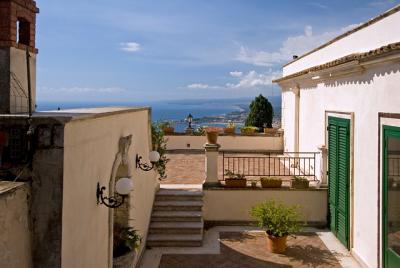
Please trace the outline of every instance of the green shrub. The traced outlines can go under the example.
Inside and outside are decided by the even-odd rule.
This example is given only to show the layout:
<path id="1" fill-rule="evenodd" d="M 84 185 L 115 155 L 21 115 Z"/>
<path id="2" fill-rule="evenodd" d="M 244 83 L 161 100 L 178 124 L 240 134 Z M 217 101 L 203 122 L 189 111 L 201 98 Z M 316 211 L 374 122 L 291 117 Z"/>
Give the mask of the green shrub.
<path id="1" fill-rule="evenodd" d="M 156 151 L 160 154 L 160 160 L 156 163 L 155 164 L 155 168 L 159 175 L 159 180 L 164 179 L 167 177 L 166 172 L 166 166 L 169 161 L 169 160 L 166 155 L 167 140 L 164 135 L 163 128 L 165 127 L 165 123 L 153 123 L 151 128 L 152 132 L 152 149 Z"/>
<path id="2" fill-rule="evenodd" d="M 300 214 L 298 211 L 299 205 L 287 206 L 272 200 L 257 205 L 252 208 L 250 213 L 253 218 L 257 221 L 259 226 L 266 229 L 266 231 L 269 235 L 277 237 L 282 237 L 301 230 L 302 225 L 300 222 Z"/>
<path id="3" fill-rule="evenodd" d="M 139 247 L 141 242 L 141 238 L 140 236 L 134 228 L 130 227 L 121 227 L 117 225 L 114 228 L 113 247 L 114 257 L 118 257 L 123 255 L 133 250 L 135 250 Z"/>
<path id="4" fill-rule="evenodd" d="M 231 171 L 226 169 L 225 171 L 225 175 L 230 179 L 245 179 L 245 175 L 243 174 L 236 174 Z"/>
<path id="5" fill-rule="evenodd" d="M 258 132 L 258 128 L 253 126 L 244 126 L 246 127 L 242 127 L 240 130 L 242 134 L 251 134 L 256 133 Z"/>
<path id="6" fill-rule="evenodd" d="M 282 181 L 282 179 L 277 177 L 261 177 L 260 180 L 267 181 Z"/>
<path id="7" fill-rule="evenodd" d="M 253 100 L 250 105 L 250 111 L 245 123 L 246 126 L 254 126 L 258 128 L 260 130 L 262 130 L 264 126 L 268 128 L 272 127 L 273 114 L 274 116 L 273 108 L 271 104 L 268 100 L 267 98 L 260 94 L 260 95 Z"/>
<path id="8" fill-rule="evenodd" d="M 298 182 L 308 181 L 309 180 L 305 177 L 299 176 L 293 176 L 295 177 L 291 180 Z"/>

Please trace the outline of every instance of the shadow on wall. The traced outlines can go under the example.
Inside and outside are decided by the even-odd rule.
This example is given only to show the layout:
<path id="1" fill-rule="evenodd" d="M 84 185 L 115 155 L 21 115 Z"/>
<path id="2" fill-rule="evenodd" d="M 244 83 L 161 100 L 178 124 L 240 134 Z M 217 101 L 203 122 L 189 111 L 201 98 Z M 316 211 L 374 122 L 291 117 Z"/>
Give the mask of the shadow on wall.
<path id="1" fill-rule="evenodd" d="M 373 83 L 376 78 L 395 74 L 400 73 L 400 65 L 392 63 L 389 63 L 384 65 L 378 65 L 371 67 L 366 70 L 362 67 L 358 67 L 357 66 L 358 70 L 348 72 L 339 76 L 336 75 L 331 78 L 317 79 L 315 80 L 309 79 L 305 81 L 301 81 L 301 90 L 313 90 L 317 88 L 318 84 L 324 83 L 322 84 L 328 88 L 334 88 L 347 85 L 369 85 Z"/>

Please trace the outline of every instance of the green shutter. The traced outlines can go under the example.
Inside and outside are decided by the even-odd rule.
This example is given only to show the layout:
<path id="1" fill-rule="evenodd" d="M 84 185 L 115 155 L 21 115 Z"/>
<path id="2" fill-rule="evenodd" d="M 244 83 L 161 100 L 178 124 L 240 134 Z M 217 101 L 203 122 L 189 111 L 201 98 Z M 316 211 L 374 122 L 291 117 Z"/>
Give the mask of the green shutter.
<path id="1" fill-rule="evenodd" d="M 328 120 L 329 131 L 328 140 L 328 147 L 329 153 L 328 158 L 329 180 L 329 198 L 330 220 L 330 226 L 332 231 L 345 246 L 348 247 L 349 237 L 349 175 L 350 137 L 349 133 L 350 127 L 350 120 L 339 118 L 329 117 Z"/>

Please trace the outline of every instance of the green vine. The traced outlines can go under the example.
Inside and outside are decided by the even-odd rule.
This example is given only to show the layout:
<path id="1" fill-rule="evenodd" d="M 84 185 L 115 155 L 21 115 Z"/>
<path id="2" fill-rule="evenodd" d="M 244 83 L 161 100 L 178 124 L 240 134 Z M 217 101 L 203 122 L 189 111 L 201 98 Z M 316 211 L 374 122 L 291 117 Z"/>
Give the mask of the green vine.
<path id="1" fill-rule="evenodd" d="M 164 135 L 164 133 L 162 129 L 163 125 L 162 123 L 153 123 L 152 126 L 152 150 L 153 150 L 157 151 L 160 155 L 160 160 L 155 164 L 155 168 L 159 175 L 159 180 L 166 179 L 167 177 L 166 170 L 166 166 L 169 161 L 169 160 L 166 155 L 166 152 L 167 140 Z"/>

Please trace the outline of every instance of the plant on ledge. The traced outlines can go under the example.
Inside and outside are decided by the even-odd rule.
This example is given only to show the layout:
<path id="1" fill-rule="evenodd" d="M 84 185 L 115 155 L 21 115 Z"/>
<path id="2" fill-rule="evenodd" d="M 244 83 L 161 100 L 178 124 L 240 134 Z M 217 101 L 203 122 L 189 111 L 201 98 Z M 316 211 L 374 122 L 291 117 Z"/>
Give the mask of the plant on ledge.
<path id="1" fill-rule="evenodd" d="M 226 187 L 235 188 L 245 188 L 247 184 L 247 179 L 246 181 L 245 175 L 241 174 L 236 174 L 229 170 L 225 170 L 225 174 L 227 177 L 225 180 L 225 185 Z"/>
<path id="2" fill-rule="evenodd" d="M 300 221 L 301 216 L 299 212 L 299 205 L 294 205 L 290 206 L 271 200 L 257 205 L 252 208 L 250 212 L 251 216 L 257 221 L 259 226 L 265 229 L 267 236 L 267 250 L 274 253 L 283 253 L 286 249 L 286 242 L 287 236 L 300 231 L 303 225 Z"/>
<path id="3" fill-rule="evenodd" d="M 258 132 L 259 128 L 258 130 L 258 127 L 248 126 L 244 126 L 246 127 L 242 127 L 240 130 L 242 135 L 243 134 L 248 135 L 252 135 Z"/>
<path id="4" fill-rule="evenodd" d="M 139 247 L 141 242 L 141 238 L 137 231 L 131 227 L 122 227 L 118 225 L 114 225 L 113 246 L 113 268 L 131 267 L 133 264 L 136 252 Z"/>
<path id="5" fill-rule="evenodd" d="M 160 155 L 160 160 L 156 163 L 155 164 L 155 168 L 159 175 L 159 179 L 161 180 L 166 178 L 167 177 L 166 172 L 166 166 L 169 161 L 169 160 L 166 155 L 167 141 L 167 140 L 164 135 L 163 127 L 163 123 L 153 123 L 151 128 L 152 132 L 152 150 L 153 150 L 157 151 Z"/>
<path id="6" fill-rule="evenodd" d="M 292 180 L 292 188 L 299 189 L 305 189 L 309 188 L 309 180 L 305 177 L 298 176 L 294 176 L 294 178 Z"/>
<path id="7" fill-rule="evenodd" d="M 282 185 L 282 179 L 277 177 L 261 177 L 260 179 L 262 187 L 263 188 L 280 188 Z"/>
<path id="8" fill-rule="evenodd" d="M 218 136 L 219 132 L 223 131 L 222 130 L 221 128 L 215 127 L 206 127 L 204 128 L 206 135 L 208 144 L 217 144 Z"/>
<path id="9" fill-rule="evenodd" d="M 174 126 L 174 122 L 170 121 L 164 121 L 166 122 L 158 123 L 158 127 L 165 133 L 163 134 L 173 134 L 175 130 Z"/>
<path id="10" fill-rule="evenodd" d="M 230 119 L 229 121 L 225 128 L 224 129 L 224 133 L 227 134 L 233 134 L 235 133 L 236 127 L 235 123 L 233 123 Z"/>

